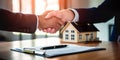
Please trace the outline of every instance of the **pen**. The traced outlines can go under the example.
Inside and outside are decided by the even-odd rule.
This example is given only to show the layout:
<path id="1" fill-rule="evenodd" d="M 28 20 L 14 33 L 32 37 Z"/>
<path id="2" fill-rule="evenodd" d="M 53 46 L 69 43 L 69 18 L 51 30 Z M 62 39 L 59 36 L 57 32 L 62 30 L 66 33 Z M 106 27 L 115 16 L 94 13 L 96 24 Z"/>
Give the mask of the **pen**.
<path id="1" fill-rule="evenodd" d="M 46 50 L 51 49 L 62 48 L 67 47 L 67 45 L 55 45 L 53 46 L 49 46 L 40 48 L 40 50 Z"/>

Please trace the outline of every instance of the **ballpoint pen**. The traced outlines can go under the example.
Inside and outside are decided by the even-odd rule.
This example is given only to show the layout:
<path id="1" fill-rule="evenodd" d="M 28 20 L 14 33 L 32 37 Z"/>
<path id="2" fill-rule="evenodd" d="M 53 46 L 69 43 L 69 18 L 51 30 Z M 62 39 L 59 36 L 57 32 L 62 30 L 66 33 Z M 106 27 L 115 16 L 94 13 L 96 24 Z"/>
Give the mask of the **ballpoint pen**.
<path id="1" fill-rule="evenodd" d="M 40 50 L 45 50 L 52 49 L 63 48 L 68 46 L 66 45 L 53 45 L 55 46 L 51 46 L 41 47 Z"/>

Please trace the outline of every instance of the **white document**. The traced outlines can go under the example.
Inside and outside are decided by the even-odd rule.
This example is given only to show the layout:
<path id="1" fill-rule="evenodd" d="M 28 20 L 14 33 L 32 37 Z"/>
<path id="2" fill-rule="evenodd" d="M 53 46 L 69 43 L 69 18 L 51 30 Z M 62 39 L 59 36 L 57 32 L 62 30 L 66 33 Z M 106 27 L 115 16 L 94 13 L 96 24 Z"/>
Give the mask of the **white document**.
<path id="1" fill-rule="evenodd" d="M 70 45 L 67 45 L 67 47 L 54 49 L 42 50 L 38 50 L 42 47 L 35 47 L 35 49 L 36 49 L 34 54 L 42 56 L 43 55 L 45 57 L 54 57 L 58 56 L 71 54 L 80 53 L 94 51 L 101 50 L 105 50 L 105 48 L 95 47 L 81 46 L 72 44 L 68 44 Z M 11 49 L 14 50 L 15 52 L 15 49 Z M 16 48 L 16 50 L 17 50 L 17 49 Z M 18 50 L 18 52 L 19 52 L 19 51 Z"/>
<path id="2" fill-rule="evenodd" d="M 86 52 L 91 51 L 100 50 L 104 48 L 92 47 L 83 46 L 73 45 L 68 45 L 68 46 L 64 48 L 54 49 L 46 50 L 45 53 L 47 57 L 57 56 L 69 54 L 78 53 Z"/>

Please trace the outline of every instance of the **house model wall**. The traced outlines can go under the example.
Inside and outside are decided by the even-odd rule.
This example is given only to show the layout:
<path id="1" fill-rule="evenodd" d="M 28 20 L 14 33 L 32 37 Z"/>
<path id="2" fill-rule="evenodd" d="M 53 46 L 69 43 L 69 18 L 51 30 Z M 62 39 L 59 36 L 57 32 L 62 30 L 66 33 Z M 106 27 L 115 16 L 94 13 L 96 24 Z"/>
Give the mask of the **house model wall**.
<path id="1" fill-rule="evenodd" d="M 93 25 L 89 24 L 88 24 L 85 26 L 80 26 L 76 23 L 69 23 L 71 22 L 67 23 L 63 29 L 61 31 L 62 37 L 62 41 L 65 42 L 78 42 L 91 41 L 97 41 L 97 33 L 98 29 L 96 29 Z"/>

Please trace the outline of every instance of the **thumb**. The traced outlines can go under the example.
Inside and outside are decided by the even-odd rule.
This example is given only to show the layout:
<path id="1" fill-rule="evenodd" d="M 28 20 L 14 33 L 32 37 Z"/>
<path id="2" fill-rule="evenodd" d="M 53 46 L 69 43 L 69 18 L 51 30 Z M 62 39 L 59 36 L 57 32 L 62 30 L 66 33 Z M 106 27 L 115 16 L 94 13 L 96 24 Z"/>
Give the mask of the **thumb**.
<path id="1" fill-rule="evenodd" d="M 44 17 L 47 19 L 53 17 L 51 16 L 55 16 L 51 13 L 49 13 Z"/>
<path id="2" fill-rule="evenodd" d="M 56 11 L 49 12 L 45 17 L 46 18 L 50 18 L 54 16 L 58 18 L 62 17 L 59 15 L 61 15 L 60 11 L 56 10 Z"/>

